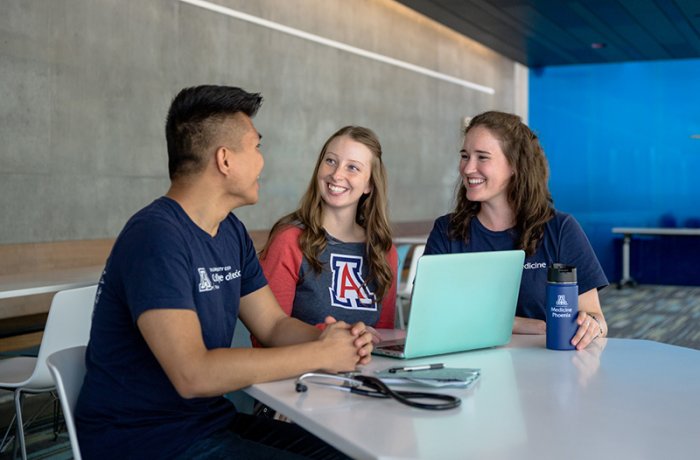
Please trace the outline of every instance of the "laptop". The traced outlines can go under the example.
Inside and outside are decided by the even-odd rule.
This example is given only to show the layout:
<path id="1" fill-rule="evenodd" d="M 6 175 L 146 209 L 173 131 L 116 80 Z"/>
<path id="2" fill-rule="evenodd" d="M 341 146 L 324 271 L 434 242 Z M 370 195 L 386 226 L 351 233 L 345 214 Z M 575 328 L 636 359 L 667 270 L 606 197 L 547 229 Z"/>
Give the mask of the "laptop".
<path id="1" fill-rule="evenodd" d="M 375 347 L 373 353 L 379 355 L 406 359 L 506 345 L 511 337 L 525 254 L 520 250 L 452 254 L 426 255 L 421 257 L 418 263 L 411 304 L 410 318 L 405 339 L 382 342 Z"/>

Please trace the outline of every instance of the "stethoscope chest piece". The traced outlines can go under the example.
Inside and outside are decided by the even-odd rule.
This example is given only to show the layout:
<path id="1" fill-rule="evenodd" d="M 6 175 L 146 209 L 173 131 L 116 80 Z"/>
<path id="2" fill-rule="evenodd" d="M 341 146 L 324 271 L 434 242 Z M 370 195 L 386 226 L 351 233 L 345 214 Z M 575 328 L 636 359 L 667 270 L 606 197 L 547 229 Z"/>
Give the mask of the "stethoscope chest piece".
<path id="1" fill-rule="evenodd" d="M 295 388 L 296 392 L 302 393 L 303 392 L 307 392 L 308 390 L 308 386 L 300 381 L 298 379 L 295 383 Z"/>

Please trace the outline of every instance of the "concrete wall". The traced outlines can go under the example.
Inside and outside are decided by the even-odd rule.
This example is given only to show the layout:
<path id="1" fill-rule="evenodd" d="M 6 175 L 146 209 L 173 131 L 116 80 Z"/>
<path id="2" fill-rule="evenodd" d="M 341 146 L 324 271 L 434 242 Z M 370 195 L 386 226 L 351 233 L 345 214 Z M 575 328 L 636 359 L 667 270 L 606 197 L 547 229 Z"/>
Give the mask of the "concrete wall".
<path id="1" fill-rule="evenodd" d="M 299 38 L 176 0 L 0 0 L 0 185 L 1 207 L 0 244 L 114 237 L 131 214 L 166 191 L 168 185 L 163 123 L 170 100 L 181 87 L 207 83 L 234 85 L 262 93 L 266 100 L 254 123 L 262 133 L 266 162 L 259 205 L 236 211 L 250 229 L 268 228 L 279 216 L 294 209 L 307 183 L 317 154 L 324 140 L 341 125 L 358 124 L 374 128 L 383 144 L 389 176 L 391 217 L 394 222 L 431 219 L 450 208 L 455 181 L 461 119 L 491 108 L 525 113 L 527 105 L 527 73 L 517 64 L 389 0 L 216 0 L 223 6 L 495 89 L 491 95 Z"/>

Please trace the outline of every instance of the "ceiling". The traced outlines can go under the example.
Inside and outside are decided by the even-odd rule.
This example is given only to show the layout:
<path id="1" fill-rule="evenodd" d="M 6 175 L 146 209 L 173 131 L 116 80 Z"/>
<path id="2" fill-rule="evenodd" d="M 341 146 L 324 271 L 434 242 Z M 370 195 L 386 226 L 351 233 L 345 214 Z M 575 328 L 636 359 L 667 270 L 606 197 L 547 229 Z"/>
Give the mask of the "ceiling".
<path id="1" fill-rule="evenodd" d="M 531 67 L 576 64 L 696 58 L 700 58 L 700 0 L 578 0 L 396 0 L 438 22 L 514 60 Z"/>

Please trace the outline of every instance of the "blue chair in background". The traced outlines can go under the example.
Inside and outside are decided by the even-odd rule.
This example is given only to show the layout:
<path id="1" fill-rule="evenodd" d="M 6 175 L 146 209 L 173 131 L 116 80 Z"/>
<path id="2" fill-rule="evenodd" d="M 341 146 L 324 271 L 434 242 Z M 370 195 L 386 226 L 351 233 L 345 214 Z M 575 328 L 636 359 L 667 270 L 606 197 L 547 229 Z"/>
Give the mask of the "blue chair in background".
<path id="1" fill-rule="evenodd" d="M 659 227 L 664 228 L 677 228 L 678 226 L 676 217 L 673 214 L 669 213 L 665 213 L 659 217 Z"/>
<path id="2" fill-rule="evenodd" d="M 404 320 L 404 302 L 409 301 L 410 303 L 414 280 L 417 268 L 418 260 L 422 256 L 425 249 L 425 244 L 416 244 L 414 245 L 406 245 L 413 251 L 409 251 L 411 256 L 411 260 L 407 275 L 405 279 L 401 276 L 402 269 L 399 273 L 397 283 L 396 309 L 397 321 L 396 328 L 401 329 L 405 329 L 408 319 Z M 403 269 L 403 263 L 398 265 Z"/>
<path id="3" fill-rule="evenodd" d="M 397 244 L 398 264 L 397 275 L 398 279 L 397 284 L 397 289 L 402 276 L 403 270 L 407 256 L 412 246 L 411 244 Z"/>
<path id="4" fill-rule="evenodd" d="M 399 244 L 396 246 L 398 258 L 397 276 L 396 285 L 397 289 L 396 298 L 396 314 L 395 323 L 397 328 L 403 328 L 403 311 L 400 307 L 399 296 L 404 278 L 403 273 L 406 260 L 412 246 L 412 244 Z"/>
<path id="5" fill-rule="evenodd" d="M 694 217 L 692 217 L 685 220 L 684 227 L 687 228 L 700 228 L 700 218 Z"/>
<path id="6" fill-rule="evenodd" d="M 255 400 L 250 396 L 240 389 L 236 391 L 225 394 L 226 398 L 233 402 L 239 412 L 248 414 L 252 414 L 253 412 Z M 234 334 L 231 345 L 232 348 L 248 348 L 252 346 L 250 337 L 250 333 L 241 320 L 238 320 L 235 327 Z"/>

